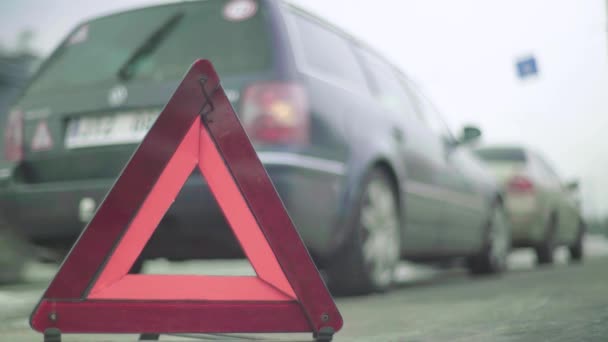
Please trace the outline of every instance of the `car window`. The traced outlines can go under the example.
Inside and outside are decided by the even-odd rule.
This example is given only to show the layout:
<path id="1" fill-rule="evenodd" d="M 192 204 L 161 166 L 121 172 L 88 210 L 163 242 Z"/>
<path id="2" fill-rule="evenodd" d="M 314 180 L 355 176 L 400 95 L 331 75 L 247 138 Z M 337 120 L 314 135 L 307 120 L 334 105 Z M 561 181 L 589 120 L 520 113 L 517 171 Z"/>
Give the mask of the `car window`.
<path id="1" fill-rule="evenodd" d="M 533 175 L 540 181 L 544 184 L 552 186 L 557 183 L 553 176 L 547 168 L 542 159 L 539 155 L 531 151 L 527 151 L 529 162 L 528 164 Z"/>
<path id="2" fill-rule="evenodd" d="M 557 178 L 558 177 L 557 173 L 553 167 L 547 161 L 541 157 L 540 159 L 546 169 L 548 173 Z"/>
<path id="3" fill-rule="evenodd" d="M 522 149 L 516 148 L 508 148 L 482 148 L 475 150 L 475 153 L 482 159 L 486 161 L 493 162 L 504 162 L 525 163 L 527 158 L 525 153 Z"/>
<path id="4" fill-rule="evenodd" d="M 324 78 L 329 78 L 348 85 L 359 90 L 367 91 L 367 85 L 365 77 L 355 56 L 350 44 L 345 38 L 315 22 L 300 15 L 288 12 L 288 15 L 295 24 L 297 31 L 297 35 L 301 48 L 300 50 L 307 68 Z"/>
<path id="5" fill-rule="evenodd" d="M 397 76 L 394 69 L 389 65 L 378 57 L 363 48 L 356 48 L 359 54 L 368 71 L 370 81 L 374 90 L 374 95 L 379 102 L 385 109 L 397 112 L 411 118 L 417 118 L 415 107 L 412 102 L 411 95 L 406 92 L 401 81 Z"/>
<path id="6" fill-rule="evenodd" d="M 447 125 L 436 108 L 433 104 L 419 88 L 408 82 L 409 89 L 414 96 L 414 104 L 419 114 L 422 121 L 437 135 L 447 140 L 455 141 L 455 140 Z"/>
<path id="7" fill-rule="evenodd" d="M 538 155 L 534 155 L 534 167 L 536 175 L 546 183 L 549 184 L 553 184 L 553 178 L 546 168 L 542 161 L 541 160 Z"/>
<path id="8" fill-rule="evenodd" d="M 540 168 L 541 168 L 546 177 L 550 178 L 552 182 L 559 183 L 559 177 L 556 172 L 553 168 L 542 156 L 536 154 L 536 158 Z"/>
<path id="9" fill-rule="evenodd" d="M 224 2 L 208 1 L 182 3 L 130 11 L 93 20 L 82 25 L 69 36 L 66 41 L 51 57 L 30 87 L 28 93 L 56 91 L 104 82 L 118 81 L 119 71 L 138 50 L 147 50 L 132 64 L 133 74 L 132 79 L 149 81 L 178 80 L 183 76 L 184 70 L 195 60 L 202 57 L 211 60 L 221 76 L 266 71 L 272 67 L 272 51 L 270 37 L 266 23 L 266 8 L 261 6 L 257 13 L 248 19 L 236 22 L 228 20 L 223 15 Z M 162 38 L 150 50 L 143 49 L 152 36 L 175 16 L 181 16 Z"/>

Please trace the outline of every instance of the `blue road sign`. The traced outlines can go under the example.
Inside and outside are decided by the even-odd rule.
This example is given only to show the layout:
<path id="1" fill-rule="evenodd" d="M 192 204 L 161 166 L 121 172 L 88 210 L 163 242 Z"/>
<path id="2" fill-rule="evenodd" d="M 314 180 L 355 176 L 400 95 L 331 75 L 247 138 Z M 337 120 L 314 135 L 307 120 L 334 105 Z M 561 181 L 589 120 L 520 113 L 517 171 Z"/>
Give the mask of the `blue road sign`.
<path id="1" fill-rule="evenodd" d="M 538 69 L 537 62 L 534 56 L 531 56 L 519 59 L 516 63 L 518 77 L 522 79 L 537 75 L 538 73 Z"/>

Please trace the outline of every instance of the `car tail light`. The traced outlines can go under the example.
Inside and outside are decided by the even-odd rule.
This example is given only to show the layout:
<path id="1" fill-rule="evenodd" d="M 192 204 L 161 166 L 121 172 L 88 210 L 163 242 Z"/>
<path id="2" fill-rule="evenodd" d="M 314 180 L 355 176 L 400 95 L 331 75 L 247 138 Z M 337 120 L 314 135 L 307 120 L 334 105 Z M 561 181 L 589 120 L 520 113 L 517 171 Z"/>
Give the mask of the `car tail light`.
<path id="1" fill-rule="evenodd" d="M 5 149 L 5 156 L 6 160 L 16 162 L 21 161 L 23 157 L 23 112 L 19 110 L 14 110 L 9 113 L 7 120 L 7 123 L 5 127 L 4 143 Z"/>
<path id="2" fill-rule="evenodd" d="M 241 107 L 241 117 L 247 133 L 254 142 L 274 144 L 305 144 L 309 142 L 309 136 L 310 116 L 306 91 L 301 85 L 293 83 L 271 82 L 267 83 L 257 83 L 250 86 L 245 90 Z"/>
<path id="3" fill-rule="evenodd" d="M 530 192 L 534 191 L 534 185 L 527 177 L 521 176 L 513 176 L 515 177 L 511 178 L 507 185 L 508 190 L 512 192 Z"/>

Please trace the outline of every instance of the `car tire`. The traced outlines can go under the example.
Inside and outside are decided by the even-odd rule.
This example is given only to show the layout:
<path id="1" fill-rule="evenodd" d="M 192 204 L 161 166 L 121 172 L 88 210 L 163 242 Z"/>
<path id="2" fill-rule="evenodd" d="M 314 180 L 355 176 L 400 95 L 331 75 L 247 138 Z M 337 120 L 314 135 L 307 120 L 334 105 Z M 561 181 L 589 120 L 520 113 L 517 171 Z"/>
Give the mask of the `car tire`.
<path id="1" fill-rule="evenodd" d="M 583 244 L 585 233 L 584 223 L 581 221 L 579 224 L 578 233 L 576 239 L 573 244 L 568 247 L 571 262 L 582 262 L 584 255 L 584 244 Z"/>
<path id="2" fill-rule="evenodd" d="M 484 234 L 484 243 L 482 249 L 475 255 L 469 258 L 467 264 L 469 271 L 472 275 L 481 275 L 498 274 L 504 272 L 507 267 L 507 260 L 511 247 L 511 230 L 503 207 L 501 203 L 497 202 L 493 207 L 485 225 Z"/>
<path id="3" fill-rule="evenodd" d="M 557 216 L 554 213 L 549 219 L 547 225 L 545 236 L 542 242 L 535 247 L 535 251 L 537 258 L 537 263 L 541 265 L 546 265 L 554 263 L 554 253 L 557 246 L 556 243 Z"/>
<path id="4" fill-rule="evenodd" d="M 356 295 L 387 291 L 392 286 L 395 270 L 399 261 L 401 244 L 400 237 L 401 221 L 396 186 L 386 171 L 381 168 L 373 168 L 364 178 L 361 189 L 357 199 L 351 220 L 350 237 L 331 261 L 326 270 L 328 277 L 328 284 L 333 294 L 340 295 Z"/>

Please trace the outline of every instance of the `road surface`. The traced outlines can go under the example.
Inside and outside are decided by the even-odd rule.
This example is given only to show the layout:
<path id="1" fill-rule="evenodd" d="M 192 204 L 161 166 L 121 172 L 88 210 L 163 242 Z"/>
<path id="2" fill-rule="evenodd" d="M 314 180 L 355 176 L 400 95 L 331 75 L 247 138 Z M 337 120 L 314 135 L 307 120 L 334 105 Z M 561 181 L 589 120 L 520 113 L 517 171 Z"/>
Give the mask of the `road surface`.
<path id="1" fill-rule="evenodd" d="M 345 321 L 345 326 L 335 337 L 335 341 L 574 341 L 608 341 L 608 239 L 597 237 L 586 240 L 588 254 L 583 264 L 569 264 L 564 250 L 558 251 L 558 263 L 552 267 L 535 268 L 533 254 L 528 251 L 518 251 L 511 256 L 509 272 L 502 277 L 471 278 L 461 268 L 443 271 L 405 265 L 399 271 L 400 282 L 398 287 L 389 293 L 358 297 L 338 298 L 337 302 Z M 0 287 L 0 336 L 2 341 L 42 341 L 42 336 L 28 328 L 27 317 L 56 269 L 52 266 L 33 264 L 28 268 L 28 281 L 24 284 Z M 252 274 L 248 264 L 238 261 L 172 263 L 154 261 L 146 265 L 145 273 Z M 255 335 L 223 336 L 199 335 L 191 337 L 173 336 L 161 336 L 161 341 L 194 341 L 198 340 L 243 341 L 244 337 L 276 341 L 311 341 L 310 333 L 290 335 Z M 137 341 L 137 335 L 63 335 L 63 341 Z"/>

